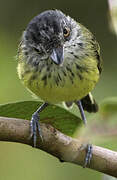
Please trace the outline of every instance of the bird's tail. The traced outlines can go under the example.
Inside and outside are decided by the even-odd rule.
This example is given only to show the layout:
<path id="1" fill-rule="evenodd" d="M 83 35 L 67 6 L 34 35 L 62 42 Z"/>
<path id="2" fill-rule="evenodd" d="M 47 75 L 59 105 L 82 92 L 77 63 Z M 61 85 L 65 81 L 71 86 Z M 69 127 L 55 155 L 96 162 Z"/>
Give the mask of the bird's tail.
<path id="1" fill-rule="evenodd" d="M 98 105 L 90 92 L 89 94 L 88 94 L 88 95 L 81 99 L 82 106 L 84 110 L 90 113 L 94 112 L 95 114 L 99 109 Z M 71 108 L 74 102 L 65 102 L 65 106 L 68 108 Z"/>
<path id="2" fill-rule="evenodd" d="M 81 104 L 82 102 L 83 109 L 90 113 L 94 112 L 94 113 L 98 112 L 99 109 L 98 105 L 93 97 L 91 93 L 88 94 L 88 95 L 81 99 Z"/>

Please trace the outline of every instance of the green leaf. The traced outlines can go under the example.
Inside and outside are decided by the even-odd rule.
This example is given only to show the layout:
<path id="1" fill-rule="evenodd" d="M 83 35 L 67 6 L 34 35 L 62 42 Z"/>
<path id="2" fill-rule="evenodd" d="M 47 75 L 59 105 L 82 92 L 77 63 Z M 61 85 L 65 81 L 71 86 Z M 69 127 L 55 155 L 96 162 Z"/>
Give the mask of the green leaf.
<path id="1" fill-rule="evenodd" d="M 40 122 L 47 123 L 51 124 L 53 126 L 65 134 L 71 136 L 73 136 L 78 127 L 80 127 L 82 122 L 81 119 L 64 109 L 60 107 L 54 105 L 50 105 L 44 110 L 40 113 Z M 39 107 L 42 103 L 43 102 L 31 101 L 25 101 L 23 102 L 10 103 L 8 104 L 0 105 L 0 116 L 8 117 L 25 119 L 30 120 L 32 115 Z"/>
<path id="2" fill-rule="evenodd" d="M 103 114 L 101 115 L 108 117 L 106 116 L 117 115 L 117 97 L 110 97 L 108 98 L 107 98 L 104 100 L 103 101 L 101 104 L 100 109 L 100 114 Z"/>

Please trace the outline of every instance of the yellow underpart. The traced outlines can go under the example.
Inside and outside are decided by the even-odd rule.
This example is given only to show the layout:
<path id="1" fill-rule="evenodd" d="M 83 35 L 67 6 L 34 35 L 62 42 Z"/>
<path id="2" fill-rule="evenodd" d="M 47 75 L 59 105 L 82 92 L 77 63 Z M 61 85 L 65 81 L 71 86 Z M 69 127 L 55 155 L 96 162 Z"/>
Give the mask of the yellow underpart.
<path id="1" fill-rule="evenodd" d="M 42 70 L 44 71 L 40 73 L 38 72 L 40 71 L 35 72 L 32 66 L 25 63 L 25 61 L 19 61 L 18 68 L 17 67 L 19 77 L 22 81 L 23 83 L 30 91 L 43 100 L 50 103 L 58 103 L 64 101 L 68 102 L 69 101 L 79 100 L 83 97 L 87 95 L 90 91 L 92 91 L 96 84 L 99 78 L 99 71 L 97 67 L 97 61 L 96 59 L 92 59 L 92 57 L 88 57 L 88 59 L 86 59 L 78 61 L 78 64 L 82 66 L 87 68 L 87 71 L 84 70 L 80 71 L 76 68 L 74 64 L 72 67 L 72 72 L 73 72 L 75 76 L 73 78 L 73 83 L 72 83 L 69 77 L 70 75 L 69 71 L 67 75 L 68 76 L 64 76 L 61 70 L 64 67 L 57 66 L 56 64 L 56 71 L 51 73 L 51 78 L 47 78 L 47 83 L 45 86 L 43 81 L 42 78 L 47 72 L 46 73 L 46 68 Z M 53 75 L 57 76 L 58 71 L 63 81 L 59 81 L 59 85 L 57 86 L 53 77 Z M 79 78 L 78 73 L 80 74 L 82 78 Z M 35 75 L 36 78 L 31 78 Z"/>

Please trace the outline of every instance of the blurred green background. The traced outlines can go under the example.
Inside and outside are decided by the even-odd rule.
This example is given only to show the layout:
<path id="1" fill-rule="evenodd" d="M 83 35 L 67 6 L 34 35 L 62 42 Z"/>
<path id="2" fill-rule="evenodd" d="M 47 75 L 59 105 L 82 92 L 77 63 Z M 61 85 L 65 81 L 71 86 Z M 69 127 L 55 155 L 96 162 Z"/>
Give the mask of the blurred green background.
<path id="1" fill-rule="evenodd" d="M 100 81 L 96 87 L 93 93 L 99 103 L 106 97 L 116 96 L 117 92 L 117 39 L 115 35 L 110 33 L 108 18 L 108 6 L 107 1 L 103 0 L 90 0 L 86 1 L 82 0 L 61 0 L 57 1 L 53 0 L 44 1 L 38 0 L 14 0 L 10 1 L 6 0 L 0 0 L 0 80 L 1 84 L 0 89 L 0 104 L 5 103 L 16 101 L 29 100 L 33 99 L 31 96 L 22 85 L 18 79 L 16 67 L 17 67 L 17 62 L 16 58 L 18 45 L 22 33 L 29 21 L 36 15 L 41 12 L 45 10 L 54 8 L 61 9 L 64 13 L 68 14 L 75 19 L 83 24 L 91 30 L 96 37 L 101 47 L 101 53 L 103 58 L 104 64 L 103 62 L 104 69 Z M 98 180 L 102 178 L 102 174 L 91 170 L 85 169 L 81 167 L 67 163 L 61 163 L 55 158 L 51 156 L 46 153 L 32 148 L 26 145 L 12 143 L 0 142 L 0 180 L 18 180 L 23 179 L 34 180 L 38 179 L 45 180 L 60 180 L 93 179 Z"/>

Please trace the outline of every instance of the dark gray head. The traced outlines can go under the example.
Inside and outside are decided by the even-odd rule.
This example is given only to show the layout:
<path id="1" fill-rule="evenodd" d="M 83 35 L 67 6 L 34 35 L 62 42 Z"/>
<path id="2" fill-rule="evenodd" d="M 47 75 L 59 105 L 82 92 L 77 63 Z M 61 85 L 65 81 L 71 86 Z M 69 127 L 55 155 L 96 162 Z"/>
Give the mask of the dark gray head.
<path id="1" fill-rule="evenodd" d="M 40 57 L 40 59 L 44 59 L 46 56 L 47 58 L 49 57 L 57 64 L 61 64 L 63 60 L 66 53 L 70 51 L 69 49 L 75 46 L 74 44 L 76 39 L 78 38 L 78 33 L 79 27 L 77 23 L 71 18 L 68 16 L 67 16 L 60 11 L 58 10 L 50 10 L 46 11 L 33 18 L 29 24 L 28 25 L 23 35 L 23 42 L 25 46 L 31 50 L 32 48 Z M 66 46 L 68 48 L 65 53 Z"/>

